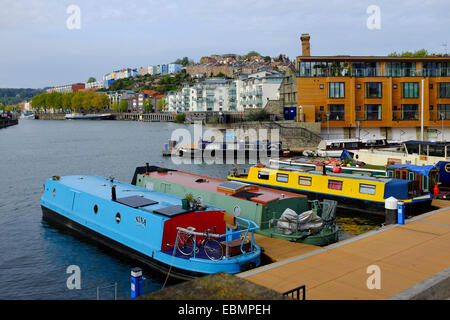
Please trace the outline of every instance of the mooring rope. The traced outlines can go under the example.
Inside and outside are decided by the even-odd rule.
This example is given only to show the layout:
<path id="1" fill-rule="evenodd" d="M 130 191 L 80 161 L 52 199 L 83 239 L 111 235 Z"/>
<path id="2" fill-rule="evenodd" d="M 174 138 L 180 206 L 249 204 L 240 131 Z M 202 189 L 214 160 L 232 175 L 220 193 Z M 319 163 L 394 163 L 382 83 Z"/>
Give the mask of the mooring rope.
<path id="1" fill-rule="evenodd" d="M 176 251 L 178 243 L 178 235 L 177 235 L 174 249 L 173 251 L 172 258 L 168 273 L 167 274 L 165 281 L 162 287 L 163 290 L 165 286 L 169 277 L 174 260 L 174 258 Z"/>

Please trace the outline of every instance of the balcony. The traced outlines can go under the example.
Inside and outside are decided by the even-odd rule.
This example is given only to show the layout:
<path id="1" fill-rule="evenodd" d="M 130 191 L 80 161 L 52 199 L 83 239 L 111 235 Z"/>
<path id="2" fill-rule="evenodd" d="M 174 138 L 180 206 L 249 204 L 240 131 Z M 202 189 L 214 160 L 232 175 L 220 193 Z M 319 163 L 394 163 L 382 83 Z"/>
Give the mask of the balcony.
<path id="1" fill-rule="evenodd" d="M 419 120 L 419 112 L 417 111 L 408 111 L 396 110 L 398 111 L 393 111 L 392 118 L 393 121 L 415 121 Z"/>
<path id="2" fill-rule="evenodd" d="M 373 112 L 367 111 L 357 111 L 356 114 L 356 121 L 381 121 L 382 119 L 382 114 L 377 111 Z"/>

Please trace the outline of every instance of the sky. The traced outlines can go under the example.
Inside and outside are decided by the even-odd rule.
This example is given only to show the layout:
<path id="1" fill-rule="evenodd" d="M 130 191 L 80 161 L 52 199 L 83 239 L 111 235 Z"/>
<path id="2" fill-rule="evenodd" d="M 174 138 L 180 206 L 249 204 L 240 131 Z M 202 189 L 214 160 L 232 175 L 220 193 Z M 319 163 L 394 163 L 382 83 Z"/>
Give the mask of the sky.
<path id="1" fill-rule="evenodd" d="M 122 68 L 130 67 L 135 68 L 172 62 L 186 56 L 198 62 L 201 57 L 213 54 L 234 53 L 244 55 L 253 49 L 263 55 L 277 56 L 282 52 L 292 59 L 301 55 L 300 34 L 310 33 L 311 55 L 316 56 L 342 55 L 367 56 L 386 55 L 392 52 L 413 51 L 424 48 L 430 52 L 436 53 L 449 51 L 445 45 L 450 45 L 450 0 L 328 0 L 324 1 L 308 0 L 224 0 L 99 0 L 95 1 L 75 0 L 0 0 L 0 88 L 39 88 L 84 82 L 92 76 L 100 80 L 106 73 Z"/>

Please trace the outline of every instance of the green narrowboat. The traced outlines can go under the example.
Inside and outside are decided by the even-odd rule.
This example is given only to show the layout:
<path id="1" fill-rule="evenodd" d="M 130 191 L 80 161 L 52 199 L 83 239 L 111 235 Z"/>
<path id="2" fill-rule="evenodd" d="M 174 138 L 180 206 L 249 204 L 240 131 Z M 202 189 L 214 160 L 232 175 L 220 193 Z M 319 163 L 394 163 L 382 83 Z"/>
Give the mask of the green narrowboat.
<path id="1" fill-rule="evenodd" d="M 310 205 L 306 196 L 278 190 L 266 188 L 245 183 L 229 181 L 190 173 L 186 172 L 146 165 L 148 166 L 136 168 L 132 184 L 153 190 L 178 196 L 198 205 L 204 204 L 217 206 L 238 217 L 251 220 L 261 227 L 256 232 L 269 237 L 321 246 L 330 244 L 338 241 L 338 229 L 335 218 L 336 203 L 330 201 L 322 203 L 314 202 Z M 298 213 L 297 221 L 291 221 L 292 216 L 282 215 L 287 211 Z M 292 226 L 293 222 L 298 228 L 287 229 L 282 226 L 287 223 Z M 319 229 L 314 225 L 319 219 Z"/>

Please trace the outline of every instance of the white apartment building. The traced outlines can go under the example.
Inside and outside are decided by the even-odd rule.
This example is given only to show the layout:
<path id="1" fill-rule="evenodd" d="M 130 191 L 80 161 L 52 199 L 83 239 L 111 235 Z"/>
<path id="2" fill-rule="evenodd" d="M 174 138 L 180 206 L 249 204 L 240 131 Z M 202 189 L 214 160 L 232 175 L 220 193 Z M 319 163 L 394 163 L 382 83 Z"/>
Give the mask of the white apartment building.
<path id="1" fill-rule="evenodd" d="M 230 88 L 234 88 L 233 80 L 228 80 L 220 78 L 210 78 L 198 83 L 191 85 L 187 85 L 180 90 L 173 92 L 169 92 L 167 96 L 168 110 L 174 112 L 181 112 L 192 111 L 196 112 L 203 111 L 216 111 L 216 112 L 233 110 L 234 108 L 230 101 L 232 99 L 232 91 L 230 94 Z"/>
<path id="2" fill-rule="evenodd" d="M 272 71 L 263 71 L 249 75 L 243 75 L 237 80 L 231 80 L 220 78 L 209 78 L 201 82 L 191 85 L 185 85 L 181 90 L 169 92 L 167 96 L 168 110 L 172 112 L 188 112 L 213 111 L 217 112 L 224 111 L 236 111 L 240 112 L 250 108 L 264 108 L 268 100 L 279 100 L 279 89 L 283 78 L 283 74 Z"/>
<path id="3" fill-rule="evenodd" d="M 251 108 L 264 108 L 269 100 L 279 100 L 279 89 L 284 76 L 283 74 L 273 71 L 262 71 L 247 75 L 241 75 L 237 81 L 236 79 L 237 105 L 237 110 L 240 111 Z"/>

